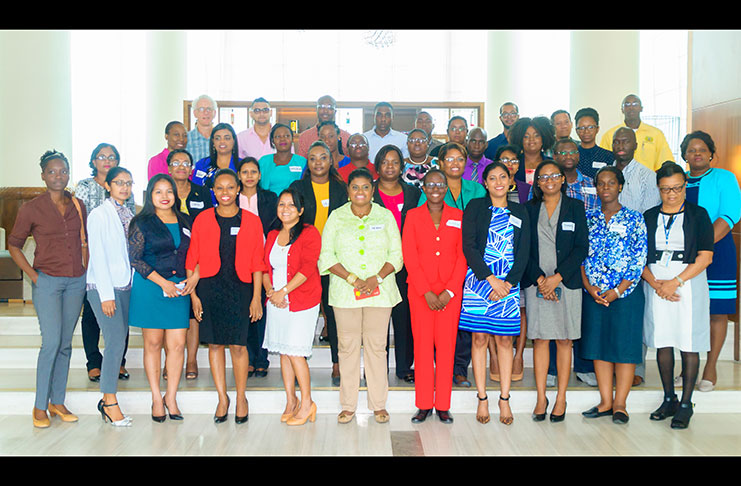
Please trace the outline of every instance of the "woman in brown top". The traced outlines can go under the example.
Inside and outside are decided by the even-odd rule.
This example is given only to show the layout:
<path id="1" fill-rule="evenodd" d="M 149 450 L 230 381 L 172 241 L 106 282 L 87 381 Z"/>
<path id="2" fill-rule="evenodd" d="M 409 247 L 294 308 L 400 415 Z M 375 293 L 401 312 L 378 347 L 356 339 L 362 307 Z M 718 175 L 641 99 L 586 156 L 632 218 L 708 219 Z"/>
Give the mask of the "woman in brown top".
<path id="1" fill-rule="evenodd" d="M 13 230 L 8 239 L 9 252 L 13 260 L 32 281 L 32 299 L 38 316 L 42 340 L 37 366 L 35 406 L 33 412 L 33 426 L 44 428 L 51 425 L 47 410 L 51 416 L 58 415 L 64 422 L 74 422 L 79 419 L 67 409 L 64 404 L 70 361 L 73 331 L 80 315 L 86 290 L 85 261 L 83 246 L 85 240 L 86 212 L 84 204 L 65 190 L 69 181 L 69 164 L 64 154 L 54 151 L 48 151 L 40 158 L 41 176 L 47 187 L 46 192 L 25 204 L 19 210 Z M 22 251 L 28 236 L 33 236 L 36 244 L 33 266 L 29 263 Z"/>

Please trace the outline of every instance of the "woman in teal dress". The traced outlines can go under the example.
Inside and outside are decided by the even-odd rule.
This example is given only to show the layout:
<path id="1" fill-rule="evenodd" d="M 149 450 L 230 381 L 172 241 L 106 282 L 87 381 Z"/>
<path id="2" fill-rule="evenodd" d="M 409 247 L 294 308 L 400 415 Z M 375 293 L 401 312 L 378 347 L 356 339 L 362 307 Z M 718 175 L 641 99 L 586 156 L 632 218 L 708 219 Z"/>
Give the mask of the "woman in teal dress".
<path id="1" fill-rule="evenodd" d="M 198 281 L 198 273 L 186 279 L 185 259 L 190 242 L 190 226 L 176 207 L 177 189 L 174 181 L 169 175 L 157 174 L 149 181 L 142 211 L 132 219 L 129 229 L 129 258 L 134 271 L 130 303 L 129 326 L 141 327 L 144 344 L 144 367 L 152 393 L 152 419 L 157 422 L 163 422 L 168 414 L 173 421 L 182 419 L 176 400 L 176 394 L 184 362 L 184 350 L 187 330 L 189 326 L 190 295 Z M 165 368 L 169 371 L 166 395 L 162 397 L 160 389 L 161 357 L 163 345 L 166 350 Z"/>
<path id="2" fill-rule="evenodd" d="M 276 150 L 275 154 L 266 155 L 260 158 L 259 163 L 261 175 L 260 186 L 279 195 L 283 190 L 289 187 L 292 182 L 301 179 L 308 160 L 300 155 L 292 153 L 293 141 L 293 133 L 289 126 L 277 122 L 272 128 L 270 135 L 270 145 Z"/>

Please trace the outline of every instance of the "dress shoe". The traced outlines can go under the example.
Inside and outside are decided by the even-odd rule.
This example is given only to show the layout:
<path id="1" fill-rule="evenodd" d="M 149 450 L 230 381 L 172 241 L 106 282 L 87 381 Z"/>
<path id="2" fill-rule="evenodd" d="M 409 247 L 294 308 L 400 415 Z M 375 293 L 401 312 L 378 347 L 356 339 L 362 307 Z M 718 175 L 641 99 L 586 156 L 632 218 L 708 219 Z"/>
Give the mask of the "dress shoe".
<path id="1" fill-rule="evenodd" d="M 100 381 L 101 370 L 99 368 L 95 368 L 88 371 L 88 377 L 91 382 L 96 382 L 96 383 Z"/>
<path id="2" fill-rule="evenodd" d="M 564 406 L 564 411 L 562 414 L 558 415 L 554 415 L 552 411 L 550 415 L 550 420 L 552 423 L 556 423 L 564 421 L 565 417 L 566 409 L 566 403 Z"/>
<path id="3" fill-rule="evenodd" d="M 545 420 L 549 403 L 547 396 L 546 399 L 546 405 L 545 410 L 543 413 L 537 414 L 534 412 L 532 414 L 532 420 L 536 422 L 540 422 Z"/>
<path id="4" fill-rule="evenodd" d="M 415 381 L 414 374 L 412 373 L 410 373 L 402 377 L 402 380 L 407 383 L 413 384 Z"/>
<path id="5" fill-rule="evenodd" d="M 257 368 L 259 369 L 255 369 L 254 376 L 260 378 L 266 377 L 268 373 L 268 370 L 264 368 Z"/>
<path id="6" fill-rule="evenodd" d="M 442 423 L 449 424 L 453 423 L 453 418 L 449 411 L 444 411 L 436 410 L 436 413 L 439 419 Z"/>
<path id="7" fill-rule="evenodd" d="M 700 381 L 697 385 L 697 387 L 698 391 L 703 392 L 708 392 L 713 391 L 715 386 L 711 381 L 707 380 L 700 380 Z"/>
<path id="8" fill-rule="evenodd" d="M 151 417 L 154 422 L 161 423 L 165 422 L 167 415 L 155 416 L 153 413 L 153 404 L 152 406 L 152 413 Z"/>
<path id="9" fill-rule="evenodd" d="M 352 412 L 343 410 L 338 416 L 338 423 L 342 424 L 346 424 L 352 421 L 355 415 L 355 412 Z"/>
<path id="10" fill-rule="evenodd" d="M 79 420 L 78 417 L 70 412 L 64 412 L 56 406 L 50 403 L 48 406 L 48 411 L 51 418 L 56 415 L 61 418 L 63 422 L 76 422 Z"/>
<path id="11" fill-rule="evenodd" d="M 131 426 L 131 417 L 123 415 L 123 419 L 115 421 L 109 416 L 105 410 L 105 407 L 110 407 L 117 406 L 119 403 L 114 403 L 106 405 L 102 399 L 99 402 L 97 407 L 99 411 L 104 422 L 109 423 L 115 427 L 127 427 Z"/>
<path id="12" fill-rule="evenodd" d="M 455 375 L 453 378 L 453 382 L 458 386 L 468 387 L 469 388 L 471 387 L 471 383 L 465 376 L 461 375 Z"/>
<path id="13" fill-rule="evenodd" d="M 228 395 L 227 397 L 227 410 L 222 416 L 214 415 L 214 422 L 217 423 L 222 423 L 226 421 L 227 419 L 228 414 L 228 410 L 230 403 L 230 399 Z"/>
<path id="14" fill-rule="evenodd" d="M 412 423 L 421 423 L 425 421 L 427 417 L 431 414 L 432 410 L 433 409 L 418 409 L 415 415 L 411 418 Z"/>
<path id="15" fill-rule="evenodd" d="M 641 385 L 644 381 L 644 379 L 638 375 L 634 375 L 634 380 L 633 378 L 632 386 L 637 386 Z"/>
<path id="16" fill-rule="evenodd" d="M 306 417 L 302 419 L 298 419 L 295 415 L 286 421 L 287 425 L 291 426 L 304 425 L 308 419 L 311 423 L 315 422 L 316 415 L 317 411 L 317 407 L 315 402 L 313 402 L 309 413 Z"/>
<path id="17" fill-rule="evenodd" d="M 297 398 L 295 407 L 290 411 L 281 415 L 281 422 L 285 423 L 286 422 L 293 416 L 298 412 L 300 405 L 300 399 L 299 401 Z"/>
<path id="18" fill-rule="evenodd" d="M 35 415 L 35 408 L 32 412 L 33 425 L 37 428 L 46 428 L 50 427 L 50 420 L 46 415 L 45 417 L 41 419 L 37 419 Z"/>
<path id="19" fill-rule="evenodd" d="M 612 422 L 618 424 L 627 424 L 629 420 L 629 416 L 624 412 L 620 411 L 617 411 L 613 413 Z"/>
<path id="20" fill-rule="evenodd" d="M 165 407 L 166 412 L 171 420 L 181 421 L 184 420 L 183 416 L 180 414 L 173 414 L 169 412 L 169 408 L 166 403 L 165 400 L 167 398 L 163 398 L 163 403 Z"/>
<path id="21" fill-rule="evenodd" d="M 689 426 L 690 419 L 693 414 L 693 404 L 689 403 L 681 403 L 671 422 L 671 428 L 676 429 L 685 429 Z"/>
<path id="22" fill-rule="evenodd" d="M 650 414 L 649 419 L 655 421 L 659 421 L 664 420 L 669 417 L 674 416 L 677 411 L 679 407 L 679 403 L 676 395 L 670 397 L 665 397 L 660 407 Z"/>
<path id="23" fill-rule="evenodd" d="M 389 422 L 390 418 L 389 413 L 384 409 L 380 410 L 374 411 L 374 417 L 377 423 L 385 423 Z"/>
<path id="24" fill-rule="evenodd" d="M 582 412 L 582 415 L 587 418 L 596 418 L 613 415 L 613 410 L 609 409 L 604 411 L 599 411 L 597 406 L 595 406 L 586 411 Z"/>
<path id="25" fill-rule="evenodd" d="M 119 379 L 122 380 L 129 380 L 130 376 L 130 375 L 126 369 L 124 366 L 120 367 L 119 375 Z"/>

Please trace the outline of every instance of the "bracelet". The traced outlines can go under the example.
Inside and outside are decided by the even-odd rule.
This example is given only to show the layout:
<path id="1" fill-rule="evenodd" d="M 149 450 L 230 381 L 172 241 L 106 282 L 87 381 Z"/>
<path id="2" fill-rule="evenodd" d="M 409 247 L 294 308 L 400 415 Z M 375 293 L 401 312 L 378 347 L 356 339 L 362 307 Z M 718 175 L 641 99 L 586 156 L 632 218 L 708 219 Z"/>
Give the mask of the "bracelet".
<path id="1" fill-rule="evenodd" d="M 347 280 L 348 284 L 353 285 L 354 283 L 358 278 L 358 276 L 353 273 L 349 273 L 347 277 L 346 278 L 346 282 Z"/>
<path id="2" fill-rule="evenodd" d="M 682 287 L 685 283 L 684 279 L 683 281 L 679 276 L 675 276 L 676 280 L 679 282 L 679 286 Z"/>
<path id="3" fill-rule="evenodd" d="M 290 293 L 289 292 L 287 288 L 287 285 L 285 286 L 281 289 L 281 291 L 285 291 L 286 294 Z"/>
<path id="4" fill-rule="evenodd" d="M 621 293 L 618 289 L 617 287 L 613 289 L 616 293 L 619 299 L 620 297 L 621 299 L 622 294 Z"/>
<path id="5" fill-rule="evenodd" d="M 454 298 L 455 296 L 455 294 L 451 291 L 448 289 L 446 289 L 446 292 L 451 296 L 449 297 Z"/>

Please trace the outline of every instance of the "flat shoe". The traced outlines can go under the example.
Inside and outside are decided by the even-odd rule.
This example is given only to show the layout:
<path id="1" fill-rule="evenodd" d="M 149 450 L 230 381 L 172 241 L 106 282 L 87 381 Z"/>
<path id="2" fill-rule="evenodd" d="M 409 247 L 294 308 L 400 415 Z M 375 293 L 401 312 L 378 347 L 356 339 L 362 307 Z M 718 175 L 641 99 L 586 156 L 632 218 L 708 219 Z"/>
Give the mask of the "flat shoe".
<path id="1" fill-rule="evenodd" d="M 96 383 L 100 381 L 100 377 L 101 371 L 99 368 L 91 369 L 88 373 L 88 377 L 91 382 L 96 382 Z M 98 372 L 95 375 L 94 372 Z"/>
<path id="2" fill-rule="evenodd" d="M 698 391 L 704 392 L 708 392 L 713 391 L 715 386 L 711 381 L 707 380 L 700 380 L 700 381 L 697 386 Z"/>
<path id="3" fill-rule="evenodd" d="M 442 423 L 449 424 L 453 423 L 453 418 L 449 411 L 444 411 L 436 410 L 436 413 L 439 419 Z"/>
<path id="4" fill-rule="evenodd" d="M 613 413 L 612 422 L 618 424 L 627 424 L 629 420 L 629 417 L 625 412 L 617 411 Z"/>
<path id="5" fill-rule="evenodd" d="M 457 386 L 471 387 L 471 382 L 467 380 L 466 376 L 460 375 L 455 375 L 453 379 L 454 384 L 459 385 Z"/>
<path id="6" fill-rule="evenodd" d="M 425 421 L 427 417 L 431 414 L 432 410 L 433 409 L 418 409 L 415 415 L 411 418 L 412 423 L 421 423 Z"/>
<path id="7" fill-rule="evenodd" d="M 352 421 L 355 415 L 355 412 L 345 411 L 343 410 L 338 416 L 338 423 L 342 424 L 346 424 Z"/>
<path id="8" fill-rule="evenodd" d="M 130 377 L 130 375 L 127 370 L 123 367 L 121 367 L 118 376 L 119 380 L 128 380 Z"/>
<path id="9" fill-rule="evenodd" d="M 613 415 L 613 410 L 609 409 L 604 411 L 599 411 L 597 406 L 590 409 L 581 413 L 586 418 L 596 418 Z"/>
<path id="10" fill-rule="evenodd" d="M 263 368 L 260 368 L 255 370 L 254 375 L 256 377 L 261 377 L 259 378 L 266 377 L 268 373 L 268 370 Z"/>
<path id="11" fill-rule="evenodd" d="M 374 416 L 377 423 L 385 423 L 389 422 L 390 417 L 388 413 L 385 409 L 381 409 L 383 410 L 374 411 Z"/>
<path id="12" fill-rule="evenodd" d="M 660 407 L 650 414 L 649 419 L 655 421 L 659 421 L 664 420 L 669 417 L 674 416 L 677 411 L 679 407 L 679 403 L 676 394 L 672 397 L 668 398 L 665 397 Z"/>

